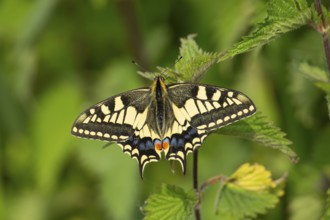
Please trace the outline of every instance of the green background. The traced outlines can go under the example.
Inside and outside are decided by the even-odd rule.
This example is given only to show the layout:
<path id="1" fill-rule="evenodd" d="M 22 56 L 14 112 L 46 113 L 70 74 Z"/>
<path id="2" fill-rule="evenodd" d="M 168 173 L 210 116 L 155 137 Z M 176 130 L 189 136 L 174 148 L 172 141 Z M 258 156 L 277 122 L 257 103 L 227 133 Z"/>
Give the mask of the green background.
<path id="1" fill-rule="evenodd" d="M 134 59 L 147 70 L 155 71 L 157 66 L 172 67 L 179 54 L 180 38 L 197 32 L 196 42 L 206 51 L 220 52 L 229 48 L 252 30 L 254 25 L 266 16 L 265 7 L 266 1 L 256 0 L 155 1 L 151 0 L 136 1 L 124 0 L 1 0 L 0 6 L 0 220 L 18 220 L 67 219 L 71 220 L 104 219 L 141 219 L 143 215 L 141 209 L 147 197 L 164 183 L 175 184 L 188 190 L 192 187 L 191 154 L 188 158 L 188 170 L 186 176 L 182 175 L 180 165 L 174 162 L 172 173 L 170 163 L 165 160 L 147 165 L 143 181 L 139 178 L 138 164 L 114 144 L 102 150 L 105 143 L 98 141 L 78 139 L 70 135 L 71 126 L 77 116 L 86 108 L 106 98 L 121 92 L 152 84 L 135 72 L 140 69 L 130 62 Z M 289 175 L 285 194 L 276 208 L 258 219 L 274 219 L 309 220 L 318 219 L 322 215 L 326 190 L 329 186 L 330 168 L 330 126 L 324 94 L 297 72 L 296 65 L 298 61 L 306 61 L 326 68 L 321 36 L 307 25 L 297 31 L 291 32 L 263 47 L 221 63 L 212 68 L 201 82 L 242 91 L 254 100 L 259 110 L 284 131 L 293 142 L 292 148 L 301 158 L 297 165 L 292 164 L 287 157 L 279 152 L 248 141 L 225 136 L 213 135 L 207 138 L 199 152 L 200 182 L 218 174 L 229 175 L 245 162 L 261 163 L 273 172 L 273 177 L 277 178 L 288 171 Z M 221 219 L 221 216 L 214 216 L 214 203 L 217 187 L 210 187 L 204 194 L 202 204 L 202 215 L 204 219 Z"/>

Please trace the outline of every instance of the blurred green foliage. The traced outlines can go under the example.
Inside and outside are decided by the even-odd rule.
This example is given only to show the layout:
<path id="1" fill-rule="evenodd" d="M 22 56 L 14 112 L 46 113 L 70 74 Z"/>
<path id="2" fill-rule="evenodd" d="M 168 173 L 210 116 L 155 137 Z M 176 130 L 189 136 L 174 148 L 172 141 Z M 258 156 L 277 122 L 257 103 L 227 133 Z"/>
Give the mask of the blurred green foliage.
<path id="1" fill-rule="evenodd" d="M 191 157 L 188 158 L 188 171 L 186 176 L 182 175 L 178 164 L 174 164 L 172 173 L 168 162 L 164 160 L 150 165 L 146 168 L 143 182 L 139 177 L 137 164 L 113 144 L 102 150 L 103 142 L 76 139 L 70 135 L 70 128 L 76 116 L 87 107 L 114 94 L 151 84 L 136 74 L 137 68 L 130 63 L 133 59 L 150 71 L 154 71 L 156 66 L 173 66 L 179 52 L 180 38 L 192 33 L 198 33 L 196 40 L 205 51 L 220 52 L 228 49 L 265 17 L 265 0 L 231 0 L 179 1 L 79 0 L 1 0 L 0 6 L 0 219 L 17 220 L 68 219 L 72 220 L 103 219 L 141 219 L 143 214 L 140 208 L 148 196 L 163 183 L 174 184 L 187 189 L 191 189 Z M 201 82 L 239 90 L 249 95 L 263 113 L 285 132 L 293 143 L 292 147 L 302 159 L 295 166 L 280 152 L 243 140 L 231 137 L 214 135 L 207 138 L 199 154 L 199 168 L 201 181 L 218 174 L 231 174 L 242 162 L 262 163 L 277 177 L 290 170 L 285 194 L 276 209 L 259 218 L 270 220 L 280 219 L 303 220 L 318 220 L 322 215 L 330 180 L 330 127 L 327 105 L 322 91 L 316 87 L 302 74 L 301 62 L 306 62 L 322 68 L 326 66 L 321 36 L 310 27 L 305 27 L 289 33 L 265 46 L 221 63 L 209 70 Z M 201 209 L 204 219 L 220 219 L 213 213 L 216 188 L 210 188 L 205 192 Z"/>

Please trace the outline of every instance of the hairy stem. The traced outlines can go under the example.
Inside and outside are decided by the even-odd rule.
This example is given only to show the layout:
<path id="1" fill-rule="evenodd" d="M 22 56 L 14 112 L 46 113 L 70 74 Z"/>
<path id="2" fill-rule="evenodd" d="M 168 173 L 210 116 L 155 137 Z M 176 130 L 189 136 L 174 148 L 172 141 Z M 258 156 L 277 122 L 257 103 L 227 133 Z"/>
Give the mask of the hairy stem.
<path id="1" fill-rule="evenodd" d="M 200 207 L 200 193 L 198 185 L 198 149 L 197 149 L 193 151 L 193 186 L 196 193 L 198 197 L 197 203 L 196 204 L 194 208 L 195 219 L 197 220 L 201 220 Z"/>
<path id="2" fill-rule="evenodd" d="M 321 1 L 319 0 L 315 0 L 315 7 L 319 16 L 320 16 L 321 20 L 322 23 L 320 28 L 319 29 L 320 33 L 322 34 L 323 44 L 324 47 L 327 64 L 328 70 L 328 79 L 330 82 L 330 48 L 328 36 L 328 26 L 326 22 L 323 14 L 322 9 Z"/>

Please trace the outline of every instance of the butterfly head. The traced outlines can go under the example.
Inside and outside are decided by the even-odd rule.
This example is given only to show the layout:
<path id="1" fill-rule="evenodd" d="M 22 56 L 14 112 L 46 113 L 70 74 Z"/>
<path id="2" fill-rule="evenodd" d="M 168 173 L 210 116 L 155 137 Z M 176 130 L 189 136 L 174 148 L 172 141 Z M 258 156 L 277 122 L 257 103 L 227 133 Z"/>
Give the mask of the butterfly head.
<path id="1" fill-rule="evenodd" d="M 164 94 L 168 92 L 167 91 L 166 85 L 164 81 L 165 80 L 163 76 L 156 76 L 151 87 L 151 94 L 156 94 L 156 96 L 160 97 Z"/>

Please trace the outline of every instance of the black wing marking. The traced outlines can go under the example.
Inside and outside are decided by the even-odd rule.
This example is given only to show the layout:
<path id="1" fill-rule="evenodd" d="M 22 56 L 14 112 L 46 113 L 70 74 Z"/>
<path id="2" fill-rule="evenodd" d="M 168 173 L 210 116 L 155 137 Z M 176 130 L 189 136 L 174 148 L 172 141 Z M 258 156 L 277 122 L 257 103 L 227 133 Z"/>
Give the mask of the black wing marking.
<path id="1" fill-rule="evenodd" d="M 203 141 L 212 131 L 247 117 L 255 113 L 256 108 L 252 101 L 247 96 L 240 92 L 232 90 L 205 85 L 185 84 L 172 84 L 167 87 L 169 100 L 172 102 L 172 108 L 174 117 L 170 139 L 170 148 L 166 155 L 166 159 L 172 159 L 177 160 L 181 163 L 184 173 L 186 169 L 186 157 L 189 152 L 191 152 L 200 146 Z"/>

